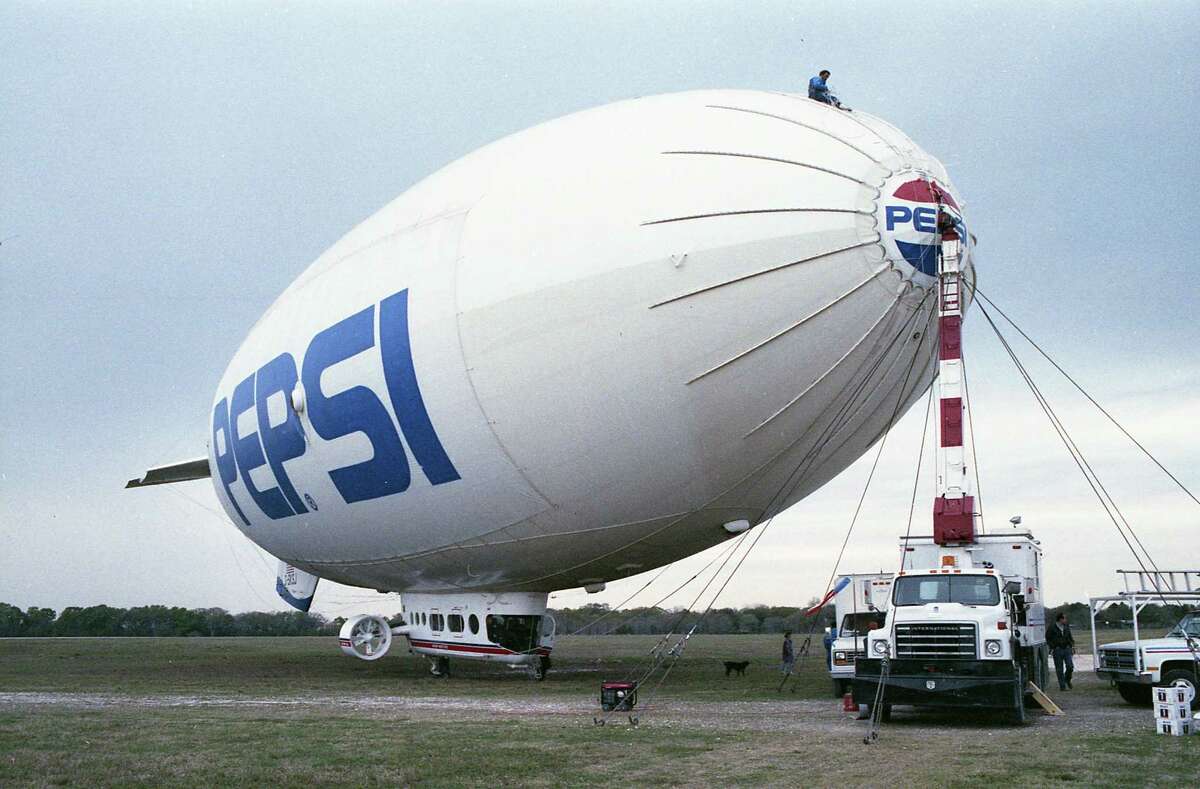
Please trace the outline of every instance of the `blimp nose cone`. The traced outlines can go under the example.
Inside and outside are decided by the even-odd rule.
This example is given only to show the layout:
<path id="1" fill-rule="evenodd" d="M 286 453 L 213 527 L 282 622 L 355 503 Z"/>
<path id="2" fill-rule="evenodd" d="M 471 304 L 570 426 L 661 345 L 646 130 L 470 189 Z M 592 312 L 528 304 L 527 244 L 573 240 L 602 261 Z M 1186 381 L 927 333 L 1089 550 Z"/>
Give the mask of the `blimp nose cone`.
<path id="1" fill-rule="evenodd" d="M 638 160 L 640 178 L 653 185 L 624 200 L 646 218 L 640 224 L 686 248 L 732 241 L 742 232 L 747 240 L 790 236 L 798 260 L 831 262 L 840 267 L 854 260 L 906 289 L 924 291 L 935 282 L 939 210 L 951 214 L 956 223 L 962 224 L 962 201 L 941 163 L 888 123 L 862 112 L 848 113 L 823 104 L 776 95 L 726 94 L 703 105 L 703 115 L 686 114 L 695 108 L 675 106 L 670 122 L 647 132 L 647 147 L 659 161 Z"/>

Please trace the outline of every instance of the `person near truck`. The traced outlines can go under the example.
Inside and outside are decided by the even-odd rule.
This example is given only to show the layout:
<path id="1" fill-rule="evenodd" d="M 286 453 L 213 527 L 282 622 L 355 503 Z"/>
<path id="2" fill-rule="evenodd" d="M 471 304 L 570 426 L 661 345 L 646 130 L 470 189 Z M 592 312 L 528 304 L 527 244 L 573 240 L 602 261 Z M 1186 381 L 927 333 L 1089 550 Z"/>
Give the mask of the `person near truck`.
<path id="1" fill-rule="evenodd" d="M 826 662 L 828 666 L 832 668 L 832 647 L 834 642 L 838 636 L 838 632 L 836 624 L 832 624 L 826 629 L 823 642 L 826 653 Z"/>
<path id="2" fill-rule="evenodd" d="M 1074 639 L 1065 613 L 1058 613 L 1055 622 L 1048 627 L 1046 633 L 1046 642 L 1050 648 L 1054 663 L 1060 690 L 1067 690 L 1072 689 Z"/>

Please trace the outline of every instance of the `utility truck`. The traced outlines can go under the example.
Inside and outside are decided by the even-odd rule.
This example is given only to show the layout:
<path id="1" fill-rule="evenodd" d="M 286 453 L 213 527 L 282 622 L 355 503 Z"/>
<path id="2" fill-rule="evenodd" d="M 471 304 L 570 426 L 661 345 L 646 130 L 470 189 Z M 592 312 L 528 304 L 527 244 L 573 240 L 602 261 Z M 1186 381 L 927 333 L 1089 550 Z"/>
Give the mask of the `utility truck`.
<path id="1" fill-rule="evenodd" d="M 1112 681 L 1123 699 L 1131 704 L 1150 705 L 1153 686 L 1188 685 L 1196 691 L 1200 686 L 1200 610 L 1188 610 L 1179 622 L 1162 638 L 1145 638 L 1138 618 L 1147 604 L 1163 603 L 1200 609 L 1200 570 L 1117 571 L 1125 580 L 1125 591 L 1111 596 L 1090 598 L 1092 646 L 1096 675 Z M 1133 640 L 1098 645 L 1096 618 L 1099 611 L 1115 603 L 1128 605 L 1132 614 Z"/>
<path id="2" fill-rule="evenodd" d="M 867 636 L 867 656 L 856 661 L 853 696 L 858 704 L 875 704 L 880 681 L 884 682 L 880 713 L 887 718 L 893 704 L 935 707 L 991 708 L 1006 711 L 1016 723 L 1025 720 L 1025 697 L 1032 692 L 1029 682 L 1042 687 L 1048 674 L 1048 649 L 1045 643 L 1045 618 L 1042 594 L 1042 555 L 1039 543 L 1028 532 L 977 535 L 972 542 L 941 546 L 931 537 L 902 538 L 903 570 L 894 577 L 886 622 Z"/>
<path id="3" fill-rule="evenodd" d="M 867 634 L 870 630 L 882 626 L 890 603 L 890 595 L 893 579 L 892 573 L 858 573 L 845 576 L 850 582 L 834 597 L 835 621 L 835 636 L 831 644 L 830 655 L 830 672 L 835 697 L 840 697 L 850 690 L 855 671 L 855 662 L 857 658 L 866 656 Z"/>
<path id="4" fill-rule="evenodd" d="M 963 281 L 964 228 L 949 196 L 934 191 L 940 244 L 935 250 L 937 258 L 938 407 L 932 537 L 902 538 L 902 564 L 892 586 L 891 603 L 884 626 L 868 633 L 868 655 L 855 661 L 854 701 L 875 706 L 880 718 L 888 717 L 893 704 L 947 707 L 986 707 L 1006 710 L 1017 722 L 1023 721 L 1028 681 L 1043 685 L 1047 672 L 1040 546 L 1030 533 L 977 534 L 973 480 L 967 464 L 964 427 L 969 427 L 961 329 L 965 298 L 972 291 Z"/>

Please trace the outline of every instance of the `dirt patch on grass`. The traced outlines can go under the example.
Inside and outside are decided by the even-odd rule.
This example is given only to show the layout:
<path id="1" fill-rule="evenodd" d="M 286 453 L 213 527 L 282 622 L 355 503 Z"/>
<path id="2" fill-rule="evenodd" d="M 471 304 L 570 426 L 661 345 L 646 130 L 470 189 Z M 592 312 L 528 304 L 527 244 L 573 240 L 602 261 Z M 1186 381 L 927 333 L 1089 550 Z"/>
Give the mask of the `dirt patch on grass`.
<path id="1" fill-rule="evenodd" d="M 604 714 L 593 699 L 564 700 L 382 695 L 287 695 L 275 696 L 159 694 L 120 694 L 57 692 L 0 692 L 0 710 L 37 706 L 88 709 L 137 708 L 300 708 L 386 719 L 402 715 L 412 719 L 482 721 L 498 719 L 549 718 L 590 722 L 596 717 L 607 718 L 610 725 L 629 725 L 627 713 Z M 776 701 L 700 702 L 677 698 L 655 698 L 639 706 L 634 713 L 639 725 L 692 728 L 721 731 L 801 733 L 821 731 L 859 737 L 867 725 L 841 710 L 841 701 L 790 697 L 786 692 Z M 1076 733 L 1134 733 L 1150 727 L 1149 711 L 1129 706 L 1096 679 L 1085 676 L 1075 683 L 1078 689 L 1054 695 L 1067 714 L 1056 718 L 1032 710 L 1029 721 L 1022 727 L 1007 726 L 995 712 L 915 710 L 896 706 L 888 731 L 924 733 L 954 728 L 975 730 L 1000 737 L 1020 734 L 1033 727 L 1050 734 L 1061 730 Z"/>

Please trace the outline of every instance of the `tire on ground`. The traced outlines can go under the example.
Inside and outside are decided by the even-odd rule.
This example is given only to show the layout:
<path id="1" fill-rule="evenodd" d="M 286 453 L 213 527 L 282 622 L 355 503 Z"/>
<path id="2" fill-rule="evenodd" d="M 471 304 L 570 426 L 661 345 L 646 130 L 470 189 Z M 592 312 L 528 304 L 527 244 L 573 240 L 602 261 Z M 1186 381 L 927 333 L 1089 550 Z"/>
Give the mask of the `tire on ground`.
<path id="1" fill-rule="evenodd" d="M 1024 691 L 1027 683 L 1027 678 L 1024 666 L 1019 665 L 1017 671 L 1015 693 L 1015 704 L 1010 710 L 1008 714 L 1010 722 L 1016 725 L 1022 725 L 1026 720 L 1026 714 L 1025 710 L 1026 698 Z"/>
<path id="2" fill-rule="evenodd" d="M 1190 684 L 1195 692 L 1200 696 L 1200 685 L 1198 685 L 1195 674 L 1190 669 L 1172 669 L 1163 674 L 1161 682 L 1161 686 L 1169 686 L 1178 681 L 1182 680 Z M 1197 703 L 1194 697 L 1193 703 Z"/>

